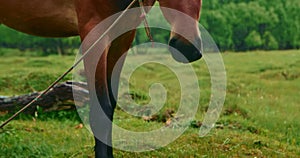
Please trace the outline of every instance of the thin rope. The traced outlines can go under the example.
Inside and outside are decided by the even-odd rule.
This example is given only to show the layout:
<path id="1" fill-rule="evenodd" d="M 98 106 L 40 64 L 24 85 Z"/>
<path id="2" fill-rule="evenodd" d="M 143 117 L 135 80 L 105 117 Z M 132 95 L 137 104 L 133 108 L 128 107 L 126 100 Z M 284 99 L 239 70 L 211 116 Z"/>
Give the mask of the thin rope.
<path id="1" fill-rule="evenodd" d="M 150 28 L 146 17 L 147 15 L 147 14 L 144 8 L 143 0 L 139 0 L 139 3 L 141 11 L 141 16 L 139 17 L 143 18 L 145 29 L 147 35 L 149 39 L 152 43 L 152 47 L 154 47 L 154 42 L 153 37 L 152 37 Z"/>

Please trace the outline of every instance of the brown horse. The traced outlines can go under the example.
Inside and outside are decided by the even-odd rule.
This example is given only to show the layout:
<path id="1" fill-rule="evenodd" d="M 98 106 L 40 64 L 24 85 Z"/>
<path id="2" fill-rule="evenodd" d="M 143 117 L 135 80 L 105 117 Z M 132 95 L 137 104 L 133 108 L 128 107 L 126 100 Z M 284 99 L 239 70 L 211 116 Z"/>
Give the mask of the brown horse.
<path id="1" fill-rule="evenodd" d="M 99 23 L 112 15 L 125 9 L 132 0 L 29 0 L 25 1 L 17 0 L 2 0 L 0 3 L 0 23 L 22 32 L 38 36 L 53 37 L 64 37 L 80 35 L 81 39 L 84 40 L 90 31 Z M 199 19 L 202 0 L 191 0 L 187 1 L 179 0 L 158 0 L 166 20 L 172 25 L 172 31 L 170 36 L 169 45 L 180 51 L 189 62 L 197 60 L 201 58 L 201 52 L 190 41 L 195 41 L 200 47 L 201 43 L 197 20 Z M 117 94 L 117 86 L 112 87 L 110 83 L 111 82 L 112 72 L 117 62 L 121 56 L 127 52 L 135 36 L 135 29 L 123 34 L 109 43 L 109 47 L 105 49 L 100 59 L 96 64 L 92 64 L 91 57 L 87 57 L 84 61 L 85 70 L 89 79 L 89 89 L 93 85 L 96 89 L 97 94 L 96 98 L 91 96 L 91 100 L 96 99 L 99 101 L 102 108 L 111 121 L 112 120 L 116 104 L 116 100 L 112 94 Z M 95 137 L 95 153 L 96 157 L 113 157 L 111 143 L 105 144 Z M 184 19 L 174 17 L 162 8 L 164 7 L 174 9 L 184 13 L 196 20 L 188 25 Z M 111 141 L 111 133 L 112 127 L 109 125 L 100 129 L 93 128 L 93 124 L 94 120 L 91 119 L 91 125 L 93 132 L 101 132 L 107 140 L 109 142 Z M 152 6 L 156 0 L 143 0 L 144 6 Z M 178 30 L 187 32 L 187 39 L 176 33 Z M 88 71 L 92 69 L 96 69 L 96 76 Z M 177 60 L 183 62 L 180 58 L 173 56 Z M 118 78 L 113 80 L 118 82 Z M 97 105 L 91 105 L 92 108 Z M 134 6 L 138 6 L 137 2 Z M 123 66 L 119 65 L 120 69 Z M 125 60 L 123 58 L 119 60 Z"/>

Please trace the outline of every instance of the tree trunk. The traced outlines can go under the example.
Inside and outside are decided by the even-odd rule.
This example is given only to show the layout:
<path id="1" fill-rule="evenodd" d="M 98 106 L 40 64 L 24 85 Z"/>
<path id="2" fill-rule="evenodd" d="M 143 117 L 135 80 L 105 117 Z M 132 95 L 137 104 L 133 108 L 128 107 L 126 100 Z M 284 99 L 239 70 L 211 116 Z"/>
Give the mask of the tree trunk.
<path id="1" fill-rule="evenodd" d="M 32 114 L 36 111 L 37 106 L 41 107 L 45 112 L 50 111 L 54 111 L 70 109 L 75 109 L 73 94 L 75 94 L 77 99 L 81 101 L 76 106 L 83 106 L 87 104 L 89 100 L 89 97 L 87 88 L 87 84 L 82 82 L 73 82 L 69 81 L 67 82 L 61 83 L 56 86 L 53 88 L 46 94 L 36 102 L 30 107 L 24 111 L 25 113 Z M 0 95 L 0 113 L 11 113 L 15 112 L 23 107 L 41 93 L 42 92 L 36 92 L 34 93 L 17 96 L 9 97 L 1 97 Z"/>

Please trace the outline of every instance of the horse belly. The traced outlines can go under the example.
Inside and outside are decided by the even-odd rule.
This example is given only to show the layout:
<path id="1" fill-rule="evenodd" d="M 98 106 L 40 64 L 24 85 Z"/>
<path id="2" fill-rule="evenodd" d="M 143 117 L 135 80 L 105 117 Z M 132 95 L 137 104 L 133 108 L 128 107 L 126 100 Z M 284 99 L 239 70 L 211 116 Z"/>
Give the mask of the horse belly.
<path id="1" fill-rule="evenodd" d="M 19 31 L 30 34 L 39 36 L 52 37 L 64 37 L 78 35 L 78 25 L 76 13 L 75 9 L 74 0 L 22 0 L 8 0 L 6 1 L 0 1 L 0 25 L 1 23 Z"/>

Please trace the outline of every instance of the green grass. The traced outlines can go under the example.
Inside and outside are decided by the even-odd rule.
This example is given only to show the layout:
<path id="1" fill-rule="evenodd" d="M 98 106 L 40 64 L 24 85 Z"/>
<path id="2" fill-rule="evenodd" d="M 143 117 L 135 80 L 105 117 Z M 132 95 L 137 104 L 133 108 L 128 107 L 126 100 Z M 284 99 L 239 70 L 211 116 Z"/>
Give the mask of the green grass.
<path id="1" fill-rule="evenodd" d="M 214 129 L 204 139 L 198 136 L 199 128 L 190 127 L 182 136 L 167 146 L 154 151 L 137 153 L 114 150 L 115 157 L 298 157 L 300 153 L 300 109 L 300 50 L 294 50 L 290 51 L 274 51 L 266 52 L 262 51 L 243 53 L 224 53 L 223 57 L 227 73 L 227 95 L 222 114 Z M 86 128 L 75 128 L 80 122 L 75 112 L 69 111 L 65 112 L 61 111 L 56 113 L 38 113 L 38 116 L 30 116 L 22 115 L 0 131 L 0 157 L 93 157 L 93 137 Z M 0 95 L 13 95 L 22 94 L 43 89 L 73 63 L 74 57 L 69 56 L 65 57 L 51 56 L 46 57 L 12 56 L 0 56 Z M 178 93 L 178 82 L 170 71 L 161 65 L 148 64 L 136 70 L 130 80 L 131 92 L 137 103 L 145 104 L 149 102 L 148 88 L 151 84 L 158 81 L 164 84 L 169 93 L 166 105 L 159 111 L 160 115 L 167 109 L 177 109 Z M 199 79 L 201 94 L 200 104 L 195 120 L 200 122 L 209 103 L 210 93 L 210 77 L 204 60 L 193 64 Z M 133 117 L 117 108 L 114 122 L 124 128 L 136 131 L 146 131 L 164 126 L 163 122 L 147 122 L 137 117 Z M 0 122 L 9 116 L 0 114 Z M 140 78 L 150 78 L 146 81 Z M 71 80 L 71 75 L 66 78 Z M 166 54 L 160 57 L 165 58 Z"/>
<path id="2" fill-rule="evenodd" d="M 40 91 L 44 89 L 59 76 L 68 68 L 72 65 L 74 61 L 74 57 L 68 56 L 58 56 L 36 57 L 32 57 L 26 56 L 22 57 L 12 56 L 1 56 L 0 63 L 0 89 L 1 95 L 15 95 L 27 93 L 34 91 Z M 65 80 L 72 79 L 72 75 L 68 75 Z"/>

